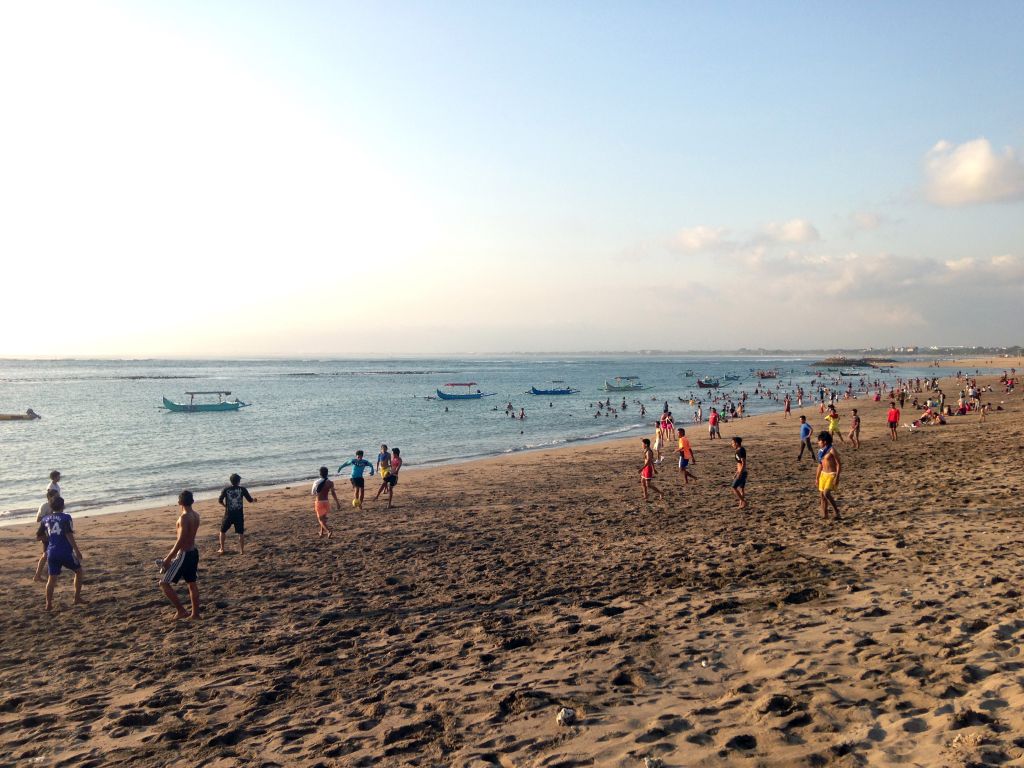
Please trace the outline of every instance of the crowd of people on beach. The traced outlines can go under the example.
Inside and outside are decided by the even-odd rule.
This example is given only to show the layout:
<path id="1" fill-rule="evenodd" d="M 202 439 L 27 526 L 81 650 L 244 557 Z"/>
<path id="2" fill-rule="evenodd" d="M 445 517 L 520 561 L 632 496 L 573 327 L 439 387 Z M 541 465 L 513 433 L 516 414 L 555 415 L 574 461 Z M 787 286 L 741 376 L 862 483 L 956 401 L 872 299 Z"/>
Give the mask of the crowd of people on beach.
<path id="1" fill-rule="evenodd" d="M 889 440 L 898 441 L 901 417 L 909 399 L 912 408 L 923 409 L 920 416 L 902 426 L 912 431 L 924 426 L 945 424 L 947 418 L 977 413 L 983 422 L 993 406 L 984 396 L 995 391 L 992 385 L 980 386 L 976 378 L 957 372 L 960 388 L 955 407 L 946 399 L 937 379 L 900 379 L 893 385 L 861 378 L 859 391 L 877 401 L 887 396 L 890 400 L 886 418 Z M 812 442 L 813 428 L 804 414 L 799 415 L 799 450 L 795 461 L 802 462 L 805 451 L 816 463 L 815 481 L 822 519 L 842 520 L 835 494 L 843 467 L 835 443 L 837 439 L 855 450 L 860 449 L 861 418 L 856 407 L 851 409 L 850 427 L 844 436 L 837 401 L 857 399 L 852 385 L 841 391 L 830 383 L 819 382 L 817 390 L 819 411 L 828 426 L 817 434 L 817 449 Z M 61 472 L 54 470 L 45 491 L 45 500 L 38 509 L 36 536 L 43 546 L 35 570 L 35 581 L 45 582 L 45 610 L 52 611 L 54 589 L 63 570 L 69 570 L 74 576 L 74 604 L 83 604 L 83 559 L 61 489 Z M 194 509 L 194 493 L 184 489 L 177 498 L 179 513 L 175 523 L 176 541 L 165 557 L 154 561 L 160 570 L 159 587 L 175 609 L 175 619 L 199 617 L 198 565 L 199 555 L 196 539 L 201 517 Z M 652 491 L 662 501 L 665 493 L 652 482 L 671 444 L 683 485 L 699 480 L 692 470 L 697 463 L 694 449 L 684 427 L 678 426 L 666 400 L 661 416 L 655 423 L 655 439 L 642 438 L 643 457 L 639 473 L 643 501 L 648 501 Z M 337 468 L 339 474 L 348 468 L 353 508 L 363 506 L 367 476 L 381 478 L 374 500 L 386 496 L 386 508 L 391 510 L 403 460 L 400 449 L 382 444 L 374 464 L 365 459 L 361 449 Z M 223 509 L 217 554 L 225 554 L 226 535 L 233 528 L 238 537 L 238 554 L 245 554 L 244 503 L 258 503 L 234 472 L 217 499 Z M 322 466 L 311 490 L 319 537 L 331 538 L 334 532 L 328 523 L 332 499 L 337 512 L 342 508 L 328 467 Z M 735 466 L 730 485 L 740 510 L 748 507 L 746 489 L 749 473 L 746 447 L 741 436 L 732 436 L 731 441 Z M 806 394 L 801 386 L 781 394 L 758 386 L 758 394 L 782 401 L 784 418 L 790 418 L 793 398 L 801 408 Z M 708 440 L 720 440 L 723 416 L 714 405 L 708 418 Z M 1014 393 L 1017 382 L 1015 368 L 1004 372 L 997 383 L 1005 395 Z M 746 393 L 740 394 L 738 407 L 729 402 L 730 419 L 742 419 Z M 186 584 L 191 606 L 188 612 L 173 587 L 182 581 Z M 691 398 L 696 424 L 703 421 L 702 403 Z M 609 401 L 598 404 L 598 412 L 607 415 L 615 410 Z M 645 406 L 637 401 L 641 416 L 646 414 Z M 619 408 L 626 411 L 628 405 L 624 398 Z"/>

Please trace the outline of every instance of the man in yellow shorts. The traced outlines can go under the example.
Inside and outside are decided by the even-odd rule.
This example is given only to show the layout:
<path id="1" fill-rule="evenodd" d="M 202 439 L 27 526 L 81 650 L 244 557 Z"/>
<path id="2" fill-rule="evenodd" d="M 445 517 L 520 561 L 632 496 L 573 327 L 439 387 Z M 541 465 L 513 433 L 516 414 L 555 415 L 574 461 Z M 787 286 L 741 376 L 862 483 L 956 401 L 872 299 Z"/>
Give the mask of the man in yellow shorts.
<path id="1" fill-rule="evenodd" d="M 816 482 L 820 497 L 820 506 L 823 519 L 828 520 L 830 503 L 834 511 L 836 522 L 842 519 L 833 492 L 837 489 L 841 468 L 839 456 L 833 445 L 832 435 L 827 431 L 822 431 L 818 436 L 818 464 L 816 474 Z"/>

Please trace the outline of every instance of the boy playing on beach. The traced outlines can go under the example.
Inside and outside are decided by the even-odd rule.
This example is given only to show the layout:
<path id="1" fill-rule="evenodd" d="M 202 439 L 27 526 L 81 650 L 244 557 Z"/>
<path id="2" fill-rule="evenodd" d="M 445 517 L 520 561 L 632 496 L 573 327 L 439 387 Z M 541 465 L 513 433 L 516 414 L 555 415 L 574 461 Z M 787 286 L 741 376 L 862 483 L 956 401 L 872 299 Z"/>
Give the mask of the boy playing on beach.
<path id="1" fill-rule="evenodd" d="M 810 439 L 812 432 L 812 426 L 808 423 L 804 415 L 799 415 L 800 429 L 800 435 L 801 447 L 798 456 L 798 461 L 802 460 L 805 448 L 812 459 L 814 456 L 814 449 Z"/>
<path id="2" fill-rule="evenodd" d="M 51 612 L 53 594 L 57 579 L 64 567 L 74 572 L 74 604 L 84 604 L 81 594 L 83 571 L 81 565 L 82 556 L 74 536 L 72 519 L 64 510 L 64 499 L 56 495 L 51 502 L 51 512 L 42 519 L 39 532 L 45 535 L 47 544 L 46 559 L 48 574 L 45 591 L 45 610 Z"/>
<path id="3" fill-rule="evenodd" d="M 891 441 L 897 441 L 897 430 L 901 413 L 899 409 L 896 406 L 895 401 L 891 401 L 890 404 L 887 416 L 887 420 Z"/>
<path id="4" fill-rule="evenodd" d="M 327 519 L 330 509 L 329 496 L 333 496 L 336 509 L 340 512 L 340 503 L 336 494 L 335 485 L 328 477 L 329 471 L 327 467 L 322 466 L 319 470 L 320 477 L 313 485 L 311 493 L 314 497 L 314 509 L 319 525 L 318 537 L 324 537 L 331 538 L 332 532 L 327 523 Z"/>
<path id="5" fill-rule="evenodd" d="M 678 447 L 676 452 L 679 454 L 679 471 L 684 475 L 684 485 L 688 483 L 690 479 L 696 481 L 697 478 L 688 471 L 687 467 L 691 464 L 696 464 L 695 459 L 689 439 L 685 435 L 685 428 L 678 428 L 677 432 L 678 436 Z"/>
<path id="6" fill-rule="evenodd" d="M 642 439 L 643 451 L 643 464 L 640 470 L 640 480 L 642 489 L 643 499 L 645 502 L 649 500 L 648 491 L 652 488 L 658 495 L 660 500 L 664 500 L 664 494 L 652 484 L 653 477 L 656 472 L 654 465 L 654 455 L 649 438 Z"/>
<path id="7" fill-rule="evenodd" d="M 345 461 L 338 469 L 339 474 L 346 467 L 352 467 L 351 471 L 350 482 L 353 488 L 353 499 L 352 506 L 357 507 L 361 507 L 364 497 L 365 489 L 364 487 L 365 483 L 363 475 L 366 469 L 372 469 L 374 466 L 363 458 L 364 452 L 358 449 L 355 453 L 355 458 Z"/>
<path id="8" fill-rule="evenodd" d="M 860 437 L 861 419 L 858 413 L 858 409 L 852 409 L 851 428 L 849 435 L 852 446 L 856 449 L 859 449 L 860 445 Z"/>
<path id="9" fill-rule="evenodd" d="M 823 430 L 818 437 L 819 450 L 818 455 L 818 464 L 816 474 L 816 482 L 820 496 L 820 506 L 823 519 L 828 520 L 828 508 L 830 503 L 835 513 L 835 518 L 838 522 L 841 518 L 833 493 L 837 487 L 841 468 L 839 457 L 833 446 L 832 434 Z"/>
<path id="10" fill-rule="evenodd" d="M 198 574 L 199 553 L 195 543 L 196 536 L 200 522 L 200 517 L 192 508 L 194 497 L 191 491 L 185 490 L 179 494 L 178 501 L 180 514 L 176 522 L 176 542 L 168 554 L 160 563 L 162 575 L 159 583 L 162 591 L 176 609 L 174 620 L 188 618 L 193 621 L 199 619 L 199 595 L 197 582 Z M 183 579 L 186 583 L 191 601 L 191 614 L 186 612 L 172 585 Z"/>
<path id="11" fill-rule="evenodd" d="M 708 425 L 709 423 L 709 439 L 721 438 L 719 426 L 720 418 L 716 408 L 712 407 L 710 410 Z"/>
<path id="12" fill-rule="evenodd" d="M 829 405 L 828 410 L 825 416 L 829 433 L 833 436 L 833 441 L 836 435 L 845 442 L 839 425 L 840 417 L 834 405 Z"/>
<path id="13" fill-rule="evenodd" d="M 41 529 L 37 533 L 37 537 L 40 541 L 42 546 L 42 552 L 38 560 L 34 578 L 36 582 L 44 582 L 43 573 L 47 559 L 48 536 Z M 60 496 L 57 489 L 51 487 L 46 490 L 46 499 L 40 506 L 37 511 L 36 522 L 41 523 L 44 518 L 52 513 L 52 500 Z"/>
<path id="14" fill-rule="evenodd" d="M 59 483 L 61 476 L 60 471 L 55 470 L 50 472 L 49 476 L 50 482 L 46 489 L 47 493 L 51 491 L 55 491 L 57 496 L 62 496 L 61 489 Z"/>
<path id="15" fill-rule="evenodd" d="M 748 506 L 745 496 L 745 487 L 748 475 L 747 468 L 746 451 L 742 444 L 742 437 L 732 437 L 732 445 L 735 451 L 736 471 L 732 486 L 733 491 L 739 501 L 739 509 L 744 509 Z"/>
<path id="16" fill-rule="evenodd" d="M 375 501 L 380 498 L 381 493 L 385 491 L 389 486 L 388 479 L 390 474 L 391 458 L 391 454 L 386 444 L 382 444 L 380 453 L 378 454 L 375 467 L 375 472 L 380 474 L 381 484 L 375 497 Z"/>
<path id="17" fill-rule="evenodd" d="M 221 555 L 225 554 L 225 535 L 233 525 L 239 537 L 239 554 L 244 556 L 244 499 L 255 504 L 257 500 L 251 496 L 245 487 L 240 486 L 241 477 L 236 473 L 229 477 L 230 485 L 221 491 L 218 501 L 224 508 L 224 516 L 222 520 L 219 536 L 219 548 L 216 554 Z"/>

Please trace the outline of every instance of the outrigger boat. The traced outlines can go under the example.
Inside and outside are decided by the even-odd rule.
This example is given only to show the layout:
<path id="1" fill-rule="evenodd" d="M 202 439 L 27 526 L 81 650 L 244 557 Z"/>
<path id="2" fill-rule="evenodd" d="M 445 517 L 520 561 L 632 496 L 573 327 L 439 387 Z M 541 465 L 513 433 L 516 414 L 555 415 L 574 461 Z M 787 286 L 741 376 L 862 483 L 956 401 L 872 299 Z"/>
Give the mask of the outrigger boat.
<path id="1" fill-rule="evenodd" d="M 41 417 L 39 414 L 35 413 L 33 409 L 29 408 L 24 414 L 0 414 L 0 421 L 26 421 L 40 419 Z"/>
<path id="2" fill-rule="evenodd" d="M 778 371 L 772 370 L 757 370 L 757 376 L 761 379 L 774 379 L 778 377 Z"/>
<path id="3" fill-rule="evenodd" d="M 720 382 L 718 378 L 705 377 L 697 380 L 697 384 L 699 388 L 720 388 Z"/>
<path id="4" fill-rule="evenodd" d="M 479 390 L 475 392 L 468 392 L 469 388 L 477 386 L 477 382 L 467 382 L 463 383 L 448 383 L 443 386 L 452 388 L 457 387 L 466 387 L 467 391 L 464 395 L 453 391 L 445 392 L 438 388 L 435 390 L 438 398 L 444 400 L 473 400 L 496 395 L 498 393 L 484 393 Z"/>
<path id="5" fill-rule="evenodd" d="M 200 412 L 213 412 L 236 411 L 251 404 L 240 402 L 237 398 L 226 402 L 223 397 L 231 395 L 231 391 L 189 391 L 184 393 L 190 398 L 188 403 L 175 403 L 163 397 L 163 407 L 170 412 L 185 412 L 189 413 Z M 196 403 L 194 398 L 198 395 L 217 395 L 217 403 Z"/>
<path id="6" fill-rule="evenodd" d="M 614 383 L 606 379 L 603 389 L 608 392 L 627 392 L 643 390 L 645 387 L 639 380 L 639 376 L 620 376 L 614 378 Z"/>
<path id="7" fill-rule="evenodd" d="M 727 374 L 722 378 L 726 381 L 739 381 L 741 377 L 739 375 L 731 374 Z"/>
<path id="8" fill-rule="evenodd" d="M 531 389 L 527 391 L 527 394 L 542 396 L 553 396 L 570 395 L 579 393 L 579 390 L 573 388 L 568 386 L 549 389 L 541 389 L 531 386 Z"/>

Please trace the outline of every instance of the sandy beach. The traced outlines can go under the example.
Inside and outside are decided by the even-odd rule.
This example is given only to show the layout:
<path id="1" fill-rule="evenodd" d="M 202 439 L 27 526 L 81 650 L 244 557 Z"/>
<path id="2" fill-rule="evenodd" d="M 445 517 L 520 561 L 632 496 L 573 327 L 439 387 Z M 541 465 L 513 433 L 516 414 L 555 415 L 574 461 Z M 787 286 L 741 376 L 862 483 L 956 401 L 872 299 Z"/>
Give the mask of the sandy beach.
<path id="1" fill-rule="evenodd" d="M 726 422 L 722 441 L 708 442 L 706 425 L 690 426 L 699 482 L 684 487 L 670 455 L 655 479 L 668 501 L 641 503 L 638 438 L 426 470 L 405 469 L 390 512 L 382 503 L 351 509 L 348 485 L 338 484 L 344 507 L 330 516 L 336 537 L 319 541 L 307 485 L 271 492 L 246 508 L 247 555 L 215 556 L 220 510 L 213 502 L 198 503 L 202 621 L 173 623 L 152 562 L 172 545 L 176 508 L 76 518 L 76 534 L 85 558 L 87 606 L 72 607 L 70 577 L 62 577 L 53 615 L 43 613 L 43 589 L 31 577 L 38 551 L 33 525 L 0 528 L 0 572 L 6 585 L 0 624 L 0 765 L 73 766 L 644 766 L 645 757 L 665 766 L 1024 766 L 1024 616 L 1021 612 L 1024 577 L 1024 410 L 1019 392 L 984 397 L 1003 411 L 950 418 L 948 426 L 904 430 L 894 444 L 885 433 L 885 402 L 840 401 L 845 430 L 852 406 L 864 417 L 862 449 L 837 444 L 844 466 L 838 495 L 845 522 L 821 522 L 812 462 L 797 463 L 797 414 L 823 429 L 817 407 Z M 729 436 L 742 434 L 750 462 L 749 510 L 739 511 L 728 486 L 734 465 Z M 576 711 L 574 725 L 555 722 L 562 706 Z M 344 456 L 323 457 L 332 470 Z"/>

